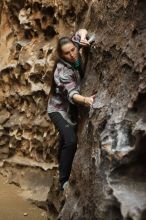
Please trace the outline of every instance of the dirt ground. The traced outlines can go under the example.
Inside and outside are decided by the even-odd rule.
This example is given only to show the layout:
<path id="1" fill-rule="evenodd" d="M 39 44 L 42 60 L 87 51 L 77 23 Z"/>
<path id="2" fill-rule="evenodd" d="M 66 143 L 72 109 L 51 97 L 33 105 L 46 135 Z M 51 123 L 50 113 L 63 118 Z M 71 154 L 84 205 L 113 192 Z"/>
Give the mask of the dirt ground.
<path id="1" fill-rule="evenodd" d="M 47 220 L 47 216 L 44 210 L 40 209 L 28 201 L 24 200 L 20 195 L 20 189 L 16 186 L 12 184 L 8 184 L 3 176 L 0 175 L 0 220 L 43 220 Z"/>

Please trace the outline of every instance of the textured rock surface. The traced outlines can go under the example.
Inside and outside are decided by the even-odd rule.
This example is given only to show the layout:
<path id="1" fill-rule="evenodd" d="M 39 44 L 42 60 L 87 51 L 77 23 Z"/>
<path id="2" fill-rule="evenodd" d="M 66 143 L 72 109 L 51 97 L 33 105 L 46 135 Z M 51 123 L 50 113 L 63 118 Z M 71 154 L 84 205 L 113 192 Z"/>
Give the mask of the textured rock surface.
<path id="1" fill-rule="evenodd" d="M 8 177 L 9 181 L 19 185 L 23 190 L 23 195 L 35 202 L 44 207 L 48 194 L 57 181 L 57 164 L 56 157 L 57 151 L 56 149 L 58 137 L 54 127 L 47 116 L 47 103 L 52 75 L 51 76 L 55 55 L 54 51 L 57 39 L 64 34 L 72 34 L 74 25 L 75 15 L 71 4 L 60 1 L 43 1 L 11 0 L 13 1 L 5 0 L 0 2 L 0 23 L 1 27 L 0 40 L 0 137 L 0 145 L 1 173 Z M 58 196 L 48 204 L 52 211 L 49 214 L 50 218 L 54 218 L 54 212 L 57 216 L 59 206 Z M 57 204 L 57 208 L 53 207 L 53 203 Z M 54 198 L 52 193 L 48 198 Z"/>
<path id="2" fill-rule="evenodd" d="M 60 219 L 65 220 L 71 219 L 111 220 L 146 220 L 146 165 L 145 161 L 146 129 L 146 118 L 145 114 L 146 104 L 146 2 L 142 0 L 120 0 L 116 1 L 110 0 L 99 1 L 95 0 L 89 1 L 84 0 L 74 1 L 53 1 L 45 0 L 40 1 L 32 0 L 24 1 L 12 0 L 0 2 L 1 41 L 0 46 L 0 61 L 1 65 L 0 82 L 0 133 L 1 137 L 0 144 L 1 173 L 8 176 L 10 181 L 20 185 L 24 190 L 25 195 L 43 206 L 48 196 L 48 207 L 49 219 L 55 219 L 58 214 Z M 55 56 L 54 49 L 57 38 L 65 34 L 70 35 L 75 28 L 85 27 L 96 34 L 96 42 L 85 55 L 87 59 L 87 63 L 85 77 L 82 83 L 82 94 L 90 95 L 97 91 L 96 99 L 93 108 L 89 110 L 82 108 L 79 124 L 79 144 L 74 163 L 70 186 L 68 190 L 68 195 L 61 210 L 58 195 L 55 189 L 57 179 L 56 158 L 57 134 L 46 113 L 47 100 L 50 89 L 51 72 Z"/>
<path id="3" fill-rule="evenodd" d="M 70 193 L 60 216 L 61 219 L 74 219 L 123 220 L 142 220 L 146 219 L 145 210 L 146 205 L 145 194 L 146 167 L 145 162 L 145 147 L 146 143 L 145 130 L 145 110 L 146 66 L 145 54 L 146 50 L 146 24 L 145 20 L 146 14 L 146 1 L 91 1 L 86 13 L 86 18 L 84 22 L 79 19 L 76 21 L 80 25 L 84 24 L 87 29 L 96 33 L 96 42 L 89 52 L 86 73 L 82 88 L 82 94 L 89 95 L 97 91 L 96 100 L 88 115 L 83 114 L 79 132 L 79 146 L 74 163 L 74 175 L 73 179 L 75 183 L 70 186 Z"/>

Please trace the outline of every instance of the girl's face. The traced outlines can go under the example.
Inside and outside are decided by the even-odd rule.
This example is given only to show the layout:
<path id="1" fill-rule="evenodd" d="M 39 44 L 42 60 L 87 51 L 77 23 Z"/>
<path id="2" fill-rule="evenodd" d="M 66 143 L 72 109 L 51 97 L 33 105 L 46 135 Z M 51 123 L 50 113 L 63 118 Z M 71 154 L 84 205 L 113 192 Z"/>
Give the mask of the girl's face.
<path id="1" fill-rule="evenodd" d="M 71 42 L 64 44 L 61 49 L 62 49 L 62 56 L 65 60 L 70 62 L 73 63 L 77 60 L 79 55 L 77 47 Z"/>

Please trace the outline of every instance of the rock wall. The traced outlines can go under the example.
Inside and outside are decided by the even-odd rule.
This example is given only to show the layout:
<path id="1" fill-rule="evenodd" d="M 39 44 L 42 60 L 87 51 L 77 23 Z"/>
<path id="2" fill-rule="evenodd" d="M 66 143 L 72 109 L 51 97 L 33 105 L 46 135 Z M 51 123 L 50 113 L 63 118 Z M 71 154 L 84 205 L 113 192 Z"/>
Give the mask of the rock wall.
<path id="1" fill-rule="evenodd" d="M 5 0 L 0 3 L 1 23 L 1 31 L 0 60 L 1 65 L 0 84 L 0 96 L 1 102 L 0 106 L 1 138 L 0 144 L 1 172 L 9 177 L 10 181 L 17 183 L 23 188 L 26 196 L 36 201 L 45 202 L 48 195 L 48 207 L 49 219 L 56 219 L 59 212 L 59 219 L 64 220 L 72 219 L 77 220 L 146 220 L 146 214 L 146 180 L 146 173 L 145 152 L 146 138 L 145 134 L 146 126 L 145 110 L 146 106 L 146 31 L 146 2 L 142 0 L 120 0 L 116 1 L 110 0 L 99 1 L 95 0 L 88 1 L 84 0 L 74 1 L 53 1 L 46 0 L 38 1 L 34 0 L 12 1 Z M 92 109 L 80 108 L 80 117 L 78 133 L 79 143 L 74 162 L 68 195 L 63 204 L 60 204 L 61 197 L 55 189 L 57 178 L 56 160 L 57 142 L 57 134 L 46 113 L 48 95 L 50 90 L 51 72 L 55 57 L 55 43 L 59 36 L 72 34 L 72 30 L 83 27 L 96 34 L 96 41 L 85 54 L 87 61 L 85 76 L 82 85 L 82 94 L 90 95 L 96 92 L 95 102 Z M 38 180 L 32 183 L 31 179 Z M 39 193 L 34 193 L 36 188 Z"/>
<path id="2" fill-rule="evenodd" d="M 146 59 L 145 55 L 146 49 L 146 23 L 145 19 L 146 15 L 146 1 L 110 1 L 92 1 L 86 15 L 85 25 L 87 29 L 96 32 L 96 43 L 92 46 L 88 55 L 88 60 L 85 77 L 82 88 L 82 94 L 89 95 L 97 91 L 96 99 L 92 109 L 91 108 L 88 114 L 83 114 L 79 132 L 79 146 L 74 163 L 74 169 L 75 175 L 74 179 L 75 185 L 72 186 L 70 194 L 65 204 L 61 219 L 73 219 L 124 220 L 142 220 L 146 219 L 145 211 L 146 203 L 146 199 L 145 183 L 146 177 L 145 148 L 146 140 L 145 131 L 146 127 L 145 120 L 145 110 L 146 104 L 145 100 L 146 76 Z"/>
<path id="3" fill-rule="evenodd" d="M 15 0 L 9 1 L 5 0 L 0 2 L 0 23 L 1 27 L 0 40 L 0 137 L 0 147 L 1 173 L 7 177 L 9 181 L 19 185 L 23 190 L 23 195 L 35 202 L 44 207 L 49 193 L 57 181 L 58 177 L 57 168 L 58 164 L 56 159 L 57 151 L 58 136 L 56 131 L 47 114 L 47 104 L 52 76 L 52 70 L 56 54 L 55 51 L 56 42 L 59 37 L 65 34 L 67 35 L 72 34 L 75 24 L 75 14 L 73 6 L 68 3 L 60 1 L 39 1 Z M 54 214 L 49 213 L 50 218 L 54 218 Z"/>

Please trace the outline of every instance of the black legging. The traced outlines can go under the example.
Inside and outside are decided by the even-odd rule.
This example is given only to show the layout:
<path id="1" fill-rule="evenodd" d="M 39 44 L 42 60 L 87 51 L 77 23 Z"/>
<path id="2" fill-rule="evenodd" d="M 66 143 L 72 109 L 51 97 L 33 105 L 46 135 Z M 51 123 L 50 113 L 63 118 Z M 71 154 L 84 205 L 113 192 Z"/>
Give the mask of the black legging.
<path id="1" fill-rule="evenodd" d="M 73 159 L 76 151 L 77 145 L 77 138 L 76 131 L 75 127 L 71 125 L 65 120 L 61 114 L 57 112 L 52 112 L 54 113 L 49 113 L 49 115 L 52 121 L 58 130 L 61 138 L 60 142 L 59 151 L 59 156 L 58 154 L 59 162 L 59 180 L 62 186 L 67 180 L 68 180 L 70 175 Z"/>

